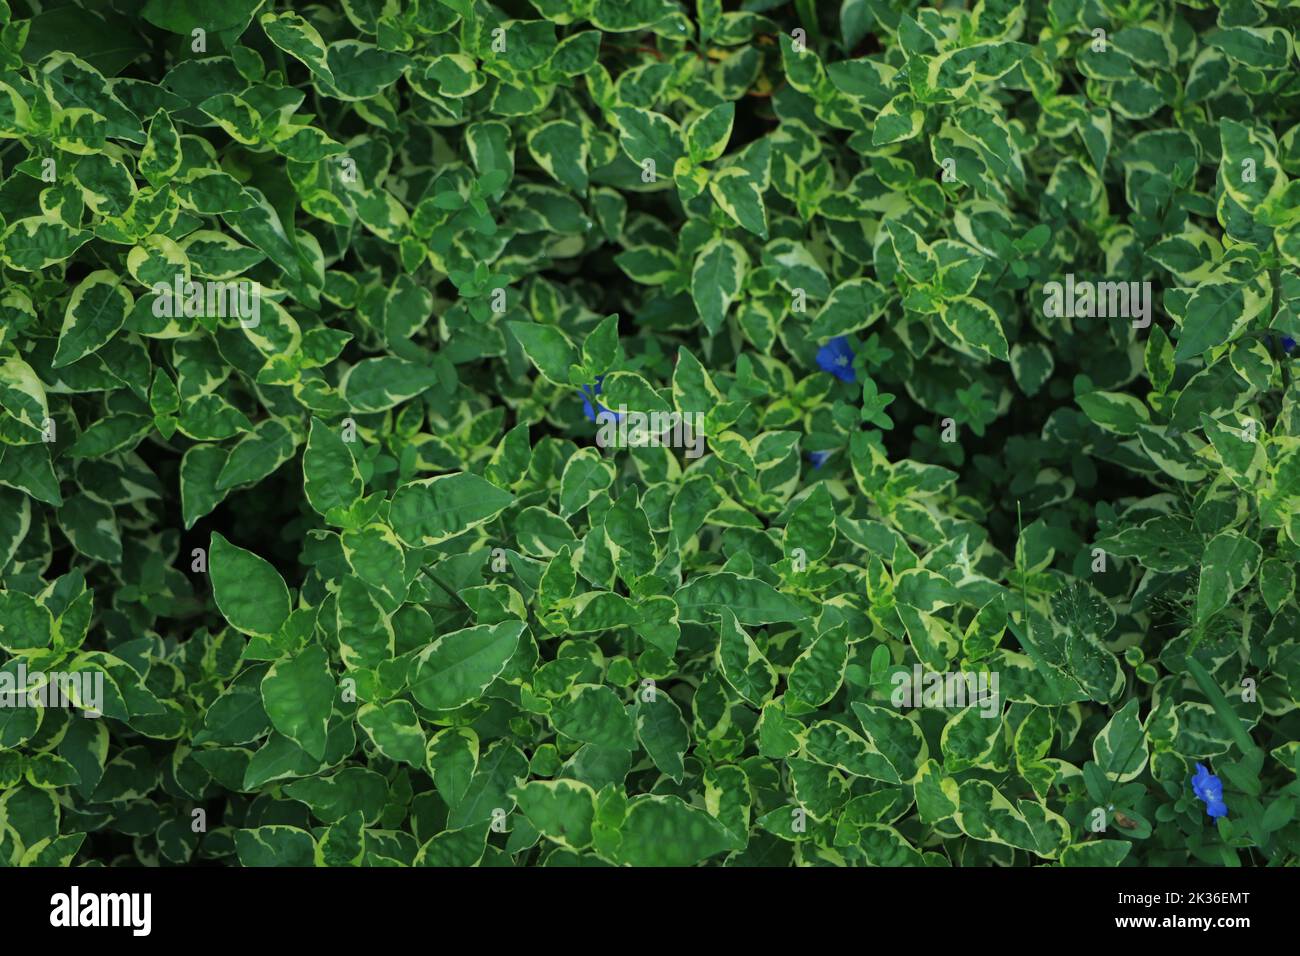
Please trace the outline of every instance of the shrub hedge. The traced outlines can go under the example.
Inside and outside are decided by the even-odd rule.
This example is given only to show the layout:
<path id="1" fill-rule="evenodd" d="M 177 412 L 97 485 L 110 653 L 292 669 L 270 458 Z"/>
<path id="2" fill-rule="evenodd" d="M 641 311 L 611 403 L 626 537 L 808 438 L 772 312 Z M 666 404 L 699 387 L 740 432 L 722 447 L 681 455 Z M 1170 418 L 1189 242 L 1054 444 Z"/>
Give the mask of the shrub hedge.
<path id="1" fill-rule="evenodd" d="M 110 0 L 80 5 L 0 3 L 0 863 L 28 865 L 1226 865 L 1298 863 L 1300 413 L 1291 353 L 1300 332 L 1300 11 L 1282 0 L 983 0 L 934 6 L 902 1 L 344 0 L 339 4 Z"/>

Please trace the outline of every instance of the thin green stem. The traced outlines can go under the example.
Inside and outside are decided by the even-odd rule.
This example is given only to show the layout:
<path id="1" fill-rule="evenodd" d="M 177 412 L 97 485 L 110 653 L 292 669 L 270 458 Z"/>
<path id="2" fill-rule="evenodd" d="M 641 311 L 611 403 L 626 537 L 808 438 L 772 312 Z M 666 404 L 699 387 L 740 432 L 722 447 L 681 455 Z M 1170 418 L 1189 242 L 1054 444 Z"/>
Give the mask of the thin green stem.
<path id="1" fill-rule="evenodd" d="M 430 569 L 426 569 L 426 573 L 431 580 L 436 584 L 454 600 L 465 607 L 469 607 L 462 597 L 453 590 L 447 585 Z"/>
<path id="2" fill-rule="evenodd" d="M 1186 668 L 1214 710 L 1217 716 L 1238 746 L 1244 756 L 1263 758 L 1263 753 L 1253 742 L 1242 725 L 1240 720 L 1228 703 L 1222 691 L 1202 664 L 1189 654 L 1185 658 Z"/>

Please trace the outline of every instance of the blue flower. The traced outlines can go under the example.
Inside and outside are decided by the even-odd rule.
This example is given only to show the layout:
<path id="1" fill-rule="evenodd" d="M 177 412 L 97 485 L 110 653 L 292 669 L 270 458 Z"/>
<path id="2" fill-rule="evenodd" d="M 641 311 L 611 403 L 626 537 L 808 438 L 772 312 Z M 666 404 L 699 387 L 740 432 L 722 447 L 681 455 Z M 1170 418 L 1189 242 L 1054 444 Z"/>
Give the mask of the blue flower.
<path id="1" fill-rule="evenodd" d="M 1289 336 L 1287 336 L 1282 338 L 1282 345 L 1285 352 L 1290 352 L 1296 347 L 1296 339 Z"/>
<path id="2" fill-rule="evenodd" d="M 1223 799 L 1221 779 L 1210 773 L 1203 764 L 1197 763 L 1197 772 L 1191 782 L 1194 796 L 1206 804 L 1208 816 L 1215 818 L 1226 816 L 1227 808 Z"/>
<path id="3" fill-rule="evenodd" d="M 581 387 L 580 393 L 583 397 L 584 416 L 590 421 L 596 421 L 596 410 L 611 412 L 606 407 L 595 401 L 595 396 L 601 394 L 604 375 L 598 375 L 594 385 L 585 385 Z M 621 419 L 621 415 L 614 413 L 617 418 Z"/>
<path id="4" fill-rule="evenodd" d="M 818 350 L 816 357 L 817 364 L 821 369 L 830 373 L 845 382 L 852 383 L 857 380 L 852 366 L 854 354 L 845 336 L 839 336 L 832 339 Z"/>
<path id="5" fill-rule="evenodd" d="M 812 463 L 813 467 L 819 469 L 834 451 L 813 451 L 808 453 L 808 460 Z"/>

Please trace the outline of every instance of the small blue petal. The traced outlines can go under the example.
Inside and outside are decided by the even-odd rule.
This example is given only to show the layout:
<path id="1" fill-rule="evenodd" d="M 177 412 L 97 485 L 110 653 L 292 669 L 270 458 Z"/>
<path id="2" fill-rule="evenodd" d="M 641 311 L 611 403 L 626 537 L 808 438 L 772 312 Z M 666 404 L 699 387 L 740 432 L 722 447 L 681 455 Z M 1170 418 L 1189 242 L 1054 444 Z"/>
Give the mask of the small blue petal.
<path id="1" fill-rule="evenodd" d="M 1215 818 L 1225 816 L 1227 812 L 1227 806 L 1223 799 L 1222 788 L 1222 781 L 1208 770 L 1202 763 L 1196 763 L 1197 771 L 1190 782 L 1195 797 L 1206 804 L 1208 816 Z"/>
<path id="2" fill-rule="evenodd" d="M 603 379 L 607 376 L 603 374 L 597 376 L 594 385 L 583 385 L 579 390 L 583 398 L 583 404 L 584 416 L 590 421 L 596 421 L 598 410 L 602 412 L 608 412 L 615 415 L 616 420 L 622 420 L 623 414 L 615 413 L 595 400 L 595 396 L 601 394 Z"/>
<path id="3" fill-rule="evenodd" d="M 856 382 L 856 376 L 852 366 L 854 355 L 846 336 L 840 336 L 832 339 L 818 350 L 816 357 L 817 364 L 821 369 L 834 375 L 843 381 L 851 383 Z"/>
<path id="4" fill-rule="evenodd" d="M 1289 353 L 1296 347 L 1296 341 L 1293 337 L 1287 336 L 1282 339 L 1282 344 L 1285 351 Z"/>
<path id="5" fill-rule="evenodd" d="M 831 451 L 813 451 L 808 453 L 808 460 L 812 463 L 813 467 L 818 469 L 822 467 L 825 462 L 833 452 Z"/>

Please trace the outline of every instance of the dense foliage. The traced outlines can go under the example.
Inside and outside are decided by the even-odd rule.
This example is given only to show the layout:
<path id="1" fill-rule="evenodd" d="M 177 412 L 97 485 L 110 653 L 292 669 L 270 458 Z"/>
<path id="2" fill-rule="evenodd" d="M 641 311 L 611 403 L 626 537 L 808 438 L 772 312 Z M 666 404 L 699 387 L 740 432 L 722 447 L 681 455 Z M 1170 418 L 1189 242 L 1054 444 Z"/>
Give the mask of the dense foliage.
<path id="1" fill-rule="evenodd" d="M 291 5 L 273 0 L 113 0 L 68 4 L 0 0 L 0 861 L 9 864 L 480 865 L 1063 865 L 1296 864 L 1300 680 L 1300 396 L 1290 356 L 1300 329 L 1300 9 L 1286 0 L 998 0 L 930 5 L 902 1 L 364 0 Z"/>

